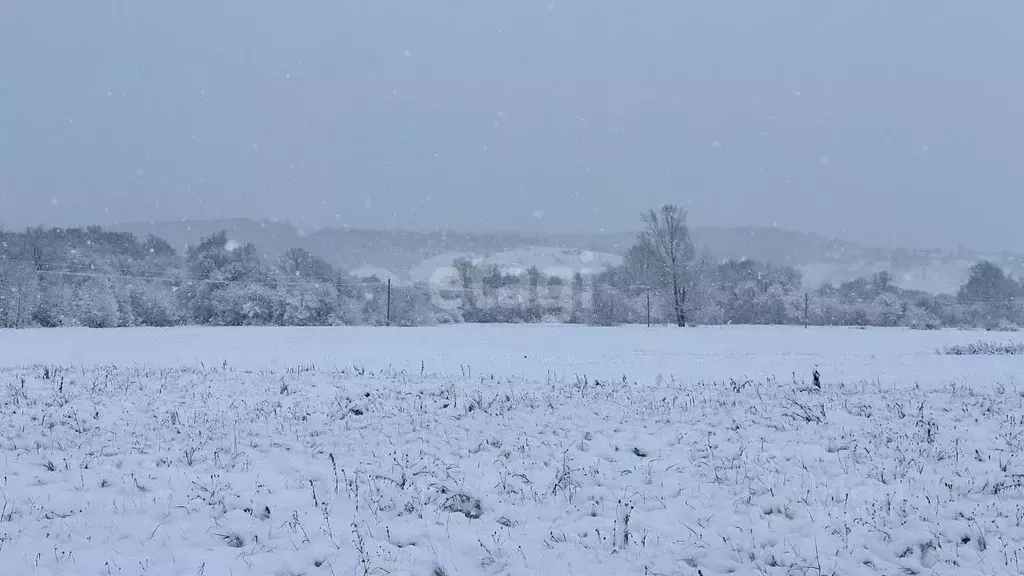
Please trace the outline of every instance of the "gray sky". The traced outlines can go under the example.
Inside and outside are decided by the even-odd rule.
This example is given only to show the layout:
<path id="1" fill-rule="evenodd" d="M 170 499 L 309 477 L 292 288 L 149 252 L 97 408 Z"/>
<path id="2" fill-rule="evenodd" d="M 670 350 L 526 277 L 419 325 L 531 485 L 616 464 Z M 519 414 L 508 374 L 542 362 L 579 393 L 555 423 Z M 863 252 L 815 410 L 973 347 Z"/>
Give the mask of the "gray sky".
<path id="1" fill-rule="evenodd" d="M 885 245 L 1001 247 L 1024 249 L 1019 223 L 1024 212 L 1024 77 L 1022 73 L 1024 4 L 1020 0 L 806 1 L 560 0 L 434 0 L 277 2 L 244 0 L 152 2 L 6 0 L 0 4 L 0 222 L 9 227 L 236 216 L 284 218 L 308 227 L 328 226 L 576 231 L 634 229 L 641 210 L 670 200 L 687 206 L 694 225 L 774 225 Z"/>

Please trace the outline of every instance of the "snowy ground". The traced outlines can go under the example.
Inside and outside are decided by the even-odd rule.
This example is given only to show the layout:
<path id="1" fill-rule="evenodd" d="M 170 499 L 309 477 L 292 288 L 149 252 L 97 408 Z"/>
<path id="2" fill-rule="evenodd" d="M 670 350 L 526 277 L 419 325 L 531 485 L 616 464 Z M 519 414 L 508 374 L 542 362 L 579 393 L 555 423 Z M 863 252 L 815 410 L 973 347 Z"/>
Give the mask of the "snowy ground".
<path id="1" fill-rule="evenodd" d="M 1024 366 L 1022 356 L 939 356 L 940 345 L 1014 339 L 971 332 L 727 327 L 691 329 L 460 326 L 422 329 L 210 329 L 0 332 L 0 573 L 9 574 L 535 575 L 910 574 L 1018 574 L 1024 554 L 1024 392 L 1016 378 Z M 806 384 L 817 365 L 825 387 L 819 392 Z"/>

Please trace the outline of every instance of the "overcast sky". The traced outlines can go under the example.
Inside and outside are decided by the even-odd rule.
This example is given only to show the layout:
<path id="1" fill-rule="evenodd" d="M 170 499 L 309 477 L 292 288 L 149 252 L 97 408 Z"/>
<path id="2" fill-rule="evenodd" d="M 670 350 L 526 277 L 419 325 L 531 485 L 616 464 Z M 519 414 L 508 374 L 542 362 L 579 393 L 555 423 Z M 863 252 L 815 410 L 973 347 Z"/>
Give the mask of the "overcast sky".
<path id="1" fill-rule="evenodd" d="M 688 206 L 691 224 L 780 226 L 883 245 L 1002 247 L 1024 250 L 1024 78 L 1022 72 L 1024 4 L 1019 0 L 820 1 L 548 0 L 315 1 L 177 0 L 173 2 L 4 0 L 0 5 L 0 222 L 9 227 L 241 216 L 286 219 L 307 227 L 325 226 L 576 231 L 633 229 L 642 209 L 670 201 Z"/>

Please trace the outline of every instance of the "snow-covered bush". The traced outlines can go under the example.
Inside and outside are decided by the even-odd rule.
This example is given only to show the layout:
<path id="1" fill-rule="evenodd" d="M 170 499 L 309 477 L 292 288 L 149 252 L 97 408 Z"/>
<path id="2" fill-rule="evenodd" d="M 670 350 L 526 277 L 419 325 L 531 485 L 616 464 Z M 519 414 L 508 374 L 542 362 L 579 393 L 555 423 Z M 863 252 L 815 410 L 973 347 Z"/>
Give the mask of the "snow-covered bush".
<path id="1" fill-rule="evenodd" d="M 982 341 L 977 343 L 945 346 L 939 350 L 940 354 L 948 355 L 1024 355 L 1024 343 L 1014 342 L 1000 342 Z"/>

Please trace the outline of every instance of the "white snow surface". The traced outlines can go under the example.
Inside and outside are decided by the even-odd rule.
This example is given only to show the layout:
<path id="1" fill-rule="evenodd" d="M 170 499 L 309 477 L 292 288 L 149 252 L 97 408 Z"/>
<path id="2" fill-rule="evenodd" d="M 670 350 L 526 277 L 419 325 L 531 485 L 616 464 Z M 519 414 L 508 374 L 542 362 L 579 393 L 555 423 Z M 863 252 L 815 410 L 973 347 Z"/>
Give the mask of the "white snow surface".
<path id="1" fill-rule="evenodd" d="M 975 332 L 882 329 L 709 327 L 692 329 L 466 325 L 428 328 L 36 330 L 0 332 L 0 574 L 309 575 L 717 575 L 1018 574 L 1024 549 L 1024 420 L 1024 390 L 1018 382 L 1024 356 L 938 356 L 938 346 L 1011 338 Z M 815 367 L 823 375 L 821 391 L 808 384 Z"/>

